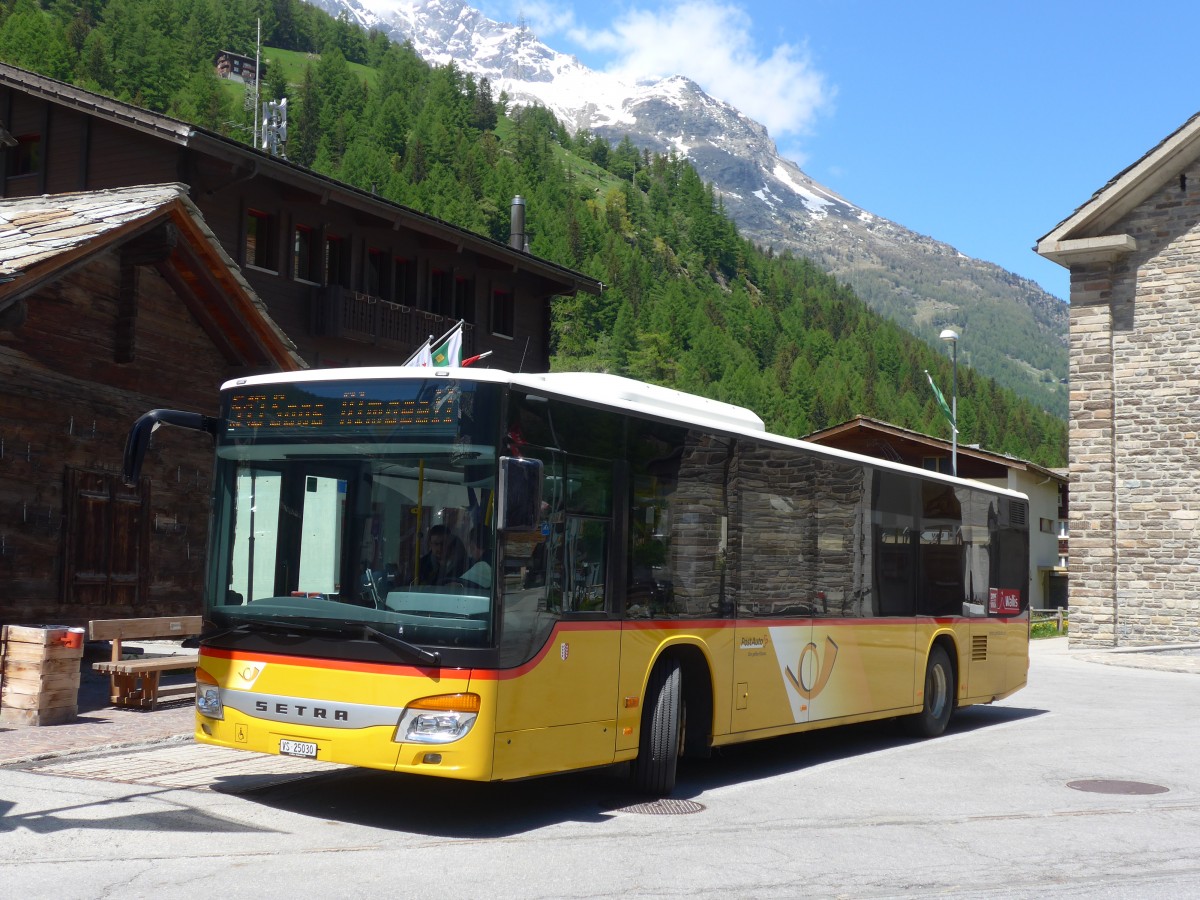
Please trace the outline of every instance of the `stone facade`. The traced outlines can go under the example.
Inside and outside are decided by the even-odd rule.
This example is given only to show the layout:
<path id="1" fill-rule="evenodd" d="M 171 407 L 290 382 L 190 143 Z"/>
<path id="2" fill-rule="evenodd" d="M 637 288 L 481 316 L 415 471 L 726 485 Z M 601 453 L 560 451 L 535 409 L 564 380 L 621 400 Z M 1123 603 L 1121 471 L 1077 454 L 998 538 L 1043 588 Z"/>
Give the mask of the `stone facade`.
<path id="1" fill-rule="evenodd" d="M 1070 350 L 1071 589 L 1070 638 L 1073 644 L 1115 646 L 1200 642 L 1200 210 L 1200 169 L 1195 152 L 1184 161 L 1169 162 L 1169 140 L 1127 171 L 1039 244 L 1039 251 L 1071 269 Z"/>

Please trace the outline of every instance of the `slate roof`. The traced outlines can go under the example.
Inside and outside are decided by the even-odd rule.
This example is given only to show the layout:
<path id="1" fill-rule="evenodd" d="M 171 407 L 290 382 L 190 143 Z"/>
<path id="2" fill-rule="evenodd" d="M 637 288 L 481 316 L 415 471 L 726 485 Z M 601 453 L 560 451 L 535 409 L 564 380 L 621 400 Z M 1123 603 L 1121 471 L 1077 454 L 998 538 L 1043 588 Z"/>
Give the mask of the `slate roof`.
<path id="1" fill-rule="evenodd" d="M 42 261 L 85 246 L 95 238 L 141 220 L 171 201 L 186 200 L 186 187 L 182 185 L 150 185 L 130 188 L 0 200 L 0 275 L 18 277 Z"/>
<path id="2" fill-rule="evenodd" d="M 1053 258 L 1061 250 L 1084 238 L 1101 236 L 1123 216 L 1193 163 L 1200 155 L 1200 113 L 1197 113 L 1134 162 L 1120 171 L 1071 214 L 1039 239 L 1035 248 L 1041 255 Z"/>
<path id="3" fill-rule="evenodd" d="M 227 355 L 247 364 L 273 366 L 285 371 L 307 368 L 293 343 L 268 314 L 267 309 L 206 223 L 200 211 L 188 196 L 188 185 L 171 183 L 0 200 L 0 312 L 92 258 L 169 222 L 180 236 L 176 246 L 158 267 L 201 326 Z"/>

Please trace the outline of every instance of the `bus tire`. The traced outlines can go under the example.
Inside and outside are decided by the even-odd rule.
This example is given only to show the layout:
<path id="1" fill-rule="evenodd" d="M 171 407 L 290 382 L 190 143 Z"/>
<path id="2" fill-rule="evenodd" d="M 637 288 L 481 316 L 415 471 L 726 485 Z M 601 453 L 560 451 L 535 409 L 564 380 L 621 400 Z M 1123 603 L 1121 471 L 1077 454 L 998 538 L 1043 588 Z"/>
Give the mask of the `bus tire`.
<path id="1" fill-rule="evenodd" d="M 676 659 L 663 659 L 652 669 L 642 712 L 639 752 L 631 767 L 631 779 L 634 787 L 640 792 L 658 796 L 669 796 L 675 785 L 677 768 L 683 733 L 683 703 L 681 666 Z"/>
<path id="2" fill-rule="evenodd" d="M 908 734 L 918 737 L 936 737 L 944 732 L 953 710 L 956 691 L 954 671 L 949 655 L 941 645 L 935 645 L 930 651 L 925 674 L 923 707 L 921 712 L 903 719 L 903 727 Z"/>

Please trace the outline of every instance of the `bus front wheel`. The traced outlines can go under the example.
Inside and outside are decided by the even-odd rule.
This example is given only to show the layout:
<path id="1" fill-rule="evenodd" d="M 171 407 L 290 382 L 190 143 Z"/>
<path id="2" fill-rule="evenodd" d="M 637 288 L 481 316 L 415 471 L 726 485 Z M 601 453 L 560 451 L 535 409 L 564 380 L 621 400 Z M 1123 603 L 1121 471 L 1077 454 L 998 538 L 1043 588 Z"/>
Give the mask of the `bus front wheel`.
<path id="1" fill-rule="evenodd" d="M 908 734 L 919 737 L 936 737 L 943 733 L 949 721 L 954 706 L 955 690 L 954 670 L 948 654 L 942 646 L 936 644 L 931 650 L 927 663 L 924 686 L 924 701 L 922 711 L 903 720 L 905 730 Z"/>
<path id="2" fill-rule="evenodd" d="M 651 674 L 642 710 L 641 731 L 638 756 L 632 764 L 631 777 L 634 786 L 638 791 L 658 796 L 668 796 L 675 786 L 677 765 L 682 743 L 684 717 L 681 667 L 676 659 L 663 659 L 656 665 Z"/>

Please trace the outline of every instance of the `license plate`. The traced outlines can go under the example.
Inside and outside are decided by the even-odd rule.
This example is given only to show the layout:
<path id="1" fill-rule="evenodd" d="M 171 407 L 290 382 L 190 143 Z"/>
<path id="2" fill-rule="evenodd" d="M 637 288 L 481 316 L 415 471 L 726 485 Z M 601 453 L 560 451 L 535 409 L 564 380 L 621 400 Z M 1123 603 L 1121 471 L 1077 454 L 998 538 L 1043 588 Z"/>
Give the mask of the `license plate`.
<path id="1" fill-rule="evenodd" d="M 316 758 L 318 749 L 317 744 L 310 742 L 302 742 L 280 739 L 279 751 L 281 755 L 295 756 L 309 758 Z"/>

